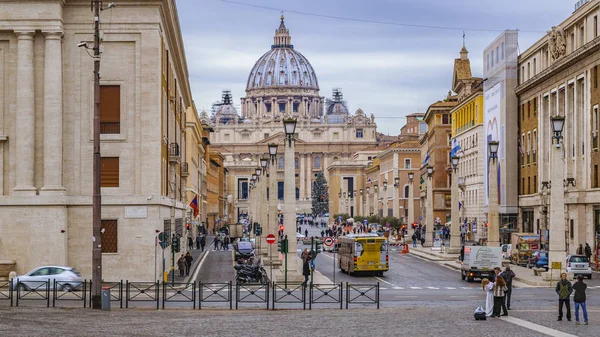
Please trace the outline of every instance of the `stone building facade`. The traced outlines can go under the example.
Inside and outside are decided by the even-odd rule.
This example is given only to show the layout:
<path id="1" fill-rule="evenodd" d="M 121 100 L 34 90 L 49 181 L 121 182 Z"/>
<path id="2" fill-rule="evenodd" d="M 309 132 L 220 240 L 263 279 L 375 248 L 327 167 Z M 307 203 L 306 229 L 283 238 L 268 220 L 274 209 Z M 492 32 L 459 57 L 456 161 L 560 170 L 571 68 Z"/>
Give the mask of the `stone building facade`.
<path id="1" fill-rule="evenodd" d="M 93 44 L 93 15 L 88 2 L 64 0 L 0 1 L 0 143 L 0 259 L 16 260 L 16 272 L 20 274 L 40 265 L 67 265 L 77 268 L 84 278 L 91 278 L 92 220 L 93 59 L 79 43 Z M 101 110 L 102 196 L 103 258 L 103 279 L 112 281 L 124 279 L 151 280 L 159 278 L 160 263 L 155 263 L 155 238 L 159 230 L 182 234 L 185 203 L 185 179 L 180 172 L 185 152 L 185 115 L 192 102 L 183 43 L 174 0 L 130 1 L 131 5 L 114 8 L 102 14 Z"/>
<path id="2" fill-rule="evenodd" d="M 316 73 L 307 59 L 291 43 L 291 37 L 282 17 L 270 50 L 258 59 L 247 78 L 246 96 L 242 98 L 241 115 L 232 104 L 232 93 L 224 92 L 221 102 L 215 106 L 213 119 L 214 135 L 213 147 L 224 155 L 224 166 L 228 171 L 228 181 L 226 194 L 232 196 L 232 212 L 230 221 L 235 222 L 248 213 L 249 204 L 247 192 L 253 168 L 258 167 L 260 158 L 268 155 L 268 143 L 280 144 L 276 161 L 277 199 L 283 199 L 284 137 L 283 116 L 292 116 L 298 120 L 295 139 L 295 164 L 296 208 L 299 213 L 311 213 L 312 183 L 317 172 L 323 171 L 326 179 L 330 179 L 327 168 L 336 161 L 351 161 L 355 153 L 377 145 L 376 124 L 372 115 L 368 116 L 360 109 L 351 115 L 340 89 L 334 89 L 331 100 L 321 97 Z"/>
<path id="3" fill-rule="evenodd" d="M 592 247 L 600 230 L 600 191 L 599 176 L 600 158 L 598 142 L 598 131 L 599 127 L 598 110 L 600 95 L 598 73 L 600 66 L 600 33 L 598 21 L 600 16 L 600 0 L 592 0 L 582 5 L 563 22 L 549 29 L 548 33 L 519 56 L 519 84 L 516 90 L 520 101 L 519 112 L 520 159 L 519 166 L 519 204 L 522 230 L 535 233 L 540 230 L 543 243 L 547 242 L 546 238 L 558 235 L 555 242 L 566 249 L 566 254 L 574 254 L 580 244 L 589 243 Z M 563 165 L 540 165 L 550 163 L 557 152 L 551 141 L 552 133 L 550 116 L 565 116 L 563 135 L 563 154 L 558 161 Z M 564 193 L 564 204 L 553 203 L 552 193 Z M 559 226 L 555 232 L 546 233 L 552 220 L 558 220 Z M 555 181 L 553 177 L 563 175 L 565 181 Z M 557 219 L 551 219 L 551 212 L 559 215 Z"/>

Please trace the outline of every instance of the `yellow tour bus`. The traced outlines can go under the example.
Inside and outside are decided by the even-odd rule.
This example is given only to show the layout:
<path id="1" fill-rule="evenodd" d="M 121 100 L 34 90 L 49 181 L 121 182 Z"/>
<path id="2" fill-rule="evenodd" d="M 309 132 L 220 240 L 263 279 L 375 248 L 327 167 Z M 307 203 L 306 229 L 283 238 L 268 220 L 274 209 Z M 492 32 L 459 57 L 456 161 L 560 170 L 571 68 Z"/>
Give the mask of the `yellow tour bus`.
<path id="1" fill-rule="evenodd" d="M 388 248 L 388 243 L 386 237 L 381 237 L 375 234 L 352 234 L 338 237 L 338 242 L 339 252 L 338 263 L 341 270 L 349 274 L 360 273 L 374 273 L 382 277 L 384 271 L 389 271 Z"/>

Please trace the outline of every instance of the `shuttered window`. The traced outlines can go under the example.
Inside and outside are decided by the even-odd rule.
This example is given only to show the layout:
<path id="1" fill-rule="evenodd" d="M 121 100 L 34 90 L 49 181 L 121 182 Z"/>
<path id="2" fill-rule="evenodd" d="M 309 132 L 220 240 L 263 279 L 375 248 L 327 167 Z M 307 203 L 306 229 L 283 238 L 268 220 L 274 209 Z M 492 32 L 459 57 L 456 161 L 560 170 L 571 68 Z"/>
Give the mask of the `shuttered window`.
<path id="1" fill-rule="evenodd" d="M 102 157 L 101 160 L 101 173 L 100 171 L 101 179 L 101 187 L 119 187 L 119 157 Z"/>
<path id="2" fill-rule="evenodd" d="M 100 87 L 100 134 L 120 134 L 120 86 L 116 85 L 104 85 Z"/>
<path id="3" fill-rule="evenodd" d="M 101 247 L 102 253 L 117 253 L 118 244 L 118 239 L 117 220 L 101 220 L 101 226 L 104 231 L 102 234 L 102 238 Z"/>

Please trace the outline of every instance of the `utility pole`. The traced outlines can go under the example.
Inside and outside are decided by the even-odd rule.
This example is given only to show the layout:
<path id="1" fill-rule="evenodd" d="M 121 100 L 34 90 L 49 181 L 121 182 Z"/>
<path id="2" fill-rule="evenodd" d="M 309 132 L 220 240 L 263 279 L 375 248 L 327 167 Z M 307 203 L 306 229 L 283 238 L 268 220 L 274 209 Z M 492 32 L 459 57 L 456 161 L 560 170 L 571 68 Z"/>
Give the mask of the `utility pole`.
<path id="1" fill-rule="evenodd" d="M 100 85 L 99 81 L 100 77 L 100 39 L 99 22 L 101 0 L 92 0 L 92 4 L 94 15 L 94 101 L 93 138 L 93 236 L 92 240 L 93 244 L 92 253 L 92 307 L 95 309 L 101 309 L 102 265 L 102 255 L 101 244 L 102 240 L 101 229 L 101 204 L 100 171 L 101 160 L 100 145 Z"/>

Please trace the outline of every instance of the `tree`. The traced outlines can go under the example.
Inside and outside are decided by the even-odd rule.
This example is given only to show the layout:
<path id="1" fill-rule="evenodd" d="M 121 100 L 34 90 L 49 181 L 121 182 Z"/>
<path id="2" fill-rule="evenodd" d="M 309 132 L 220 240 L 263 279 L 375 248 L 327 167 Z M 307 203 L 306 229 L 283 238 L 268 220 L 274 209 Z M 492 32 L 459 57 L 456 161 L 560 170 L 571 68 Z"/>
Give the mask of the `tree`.
<path id="1" fill-rule="evenodd" d="M 329 212 L 329 204 L 328 189 L 327 182 L 322 171 L 318 173 L 316 179 L 313 183 L 312 194 L 312 213 L 315 215 L 319 215 L 324 214 Z"/>

